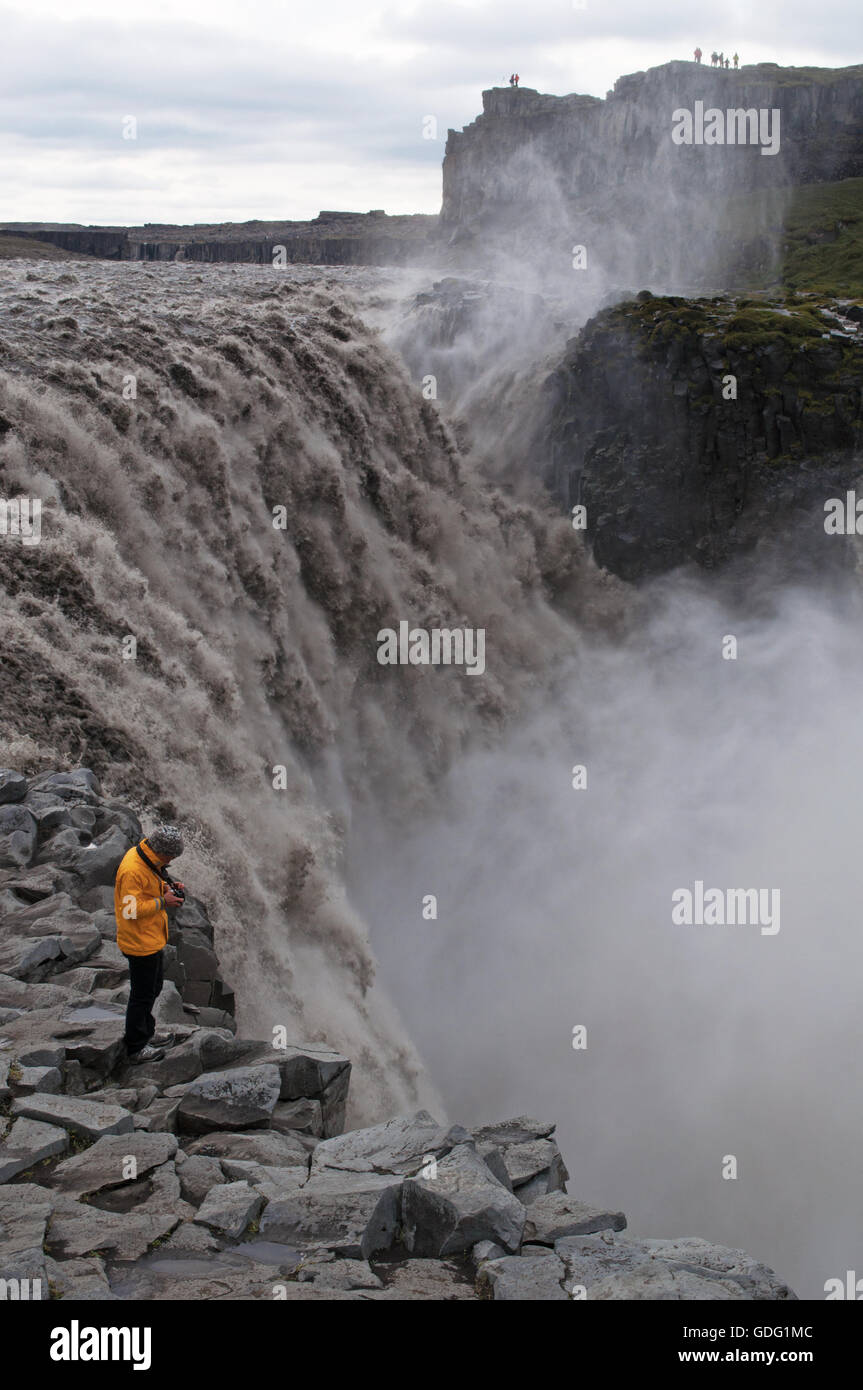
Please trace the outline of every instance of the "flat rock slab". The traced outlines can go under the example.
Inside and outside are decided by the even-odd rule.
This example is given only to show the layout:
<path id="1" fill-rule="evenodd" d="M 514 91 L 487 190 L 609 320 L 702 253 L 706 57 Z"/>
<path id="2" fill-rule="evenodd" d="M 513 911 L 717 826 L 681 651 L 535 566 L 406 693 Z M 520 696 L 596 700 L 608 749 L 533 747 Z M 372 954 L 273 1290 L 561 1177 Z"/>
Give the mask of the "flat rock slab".
<path id="1" fill-rule="evenodd" d="M 271 1127 L 283 1133 L 298 1132 L 315 1137 L 321 1137 L 323 1133 L 323 1119 L 321 1103 L 319 1099 L 303 1099 L 294 1101 L 277 1102 L 271 1118 Z"/>
<path id="2" fill-rule="evenodd" d="M 797 1296 L 787 1283 L 776 1275 L 771 1268 L 753 1259 L 741 1250 L 717 1245 L 700 1238 L 682 1238 L 674 1240 L 644 1240 L 641 1244 L 653 1260 L 662 1260 L 678 1268 L 688 1269 L 701 1275 L 709 1274 L 731 1279 L 739 1285 L 747 1297 L 756 1300 L 796 1300 Z"/>
<path id="3" fill-rule="evenodd" d="M 69 1138 L 65 1129 L 33 1119 L 19 1117 L 14 1123 L 0 1146 L 0 1183 L 7 1183 L 20 1173 L 28 1170 L 40 1161 L 67 1152 L 69 1145 Z"/>
<path id="4" fill-rule="evenodd" d="M 520 1188 L 532 1183 L 529 1201 L 546 1192 L 562 1190 L 568 1174 L 555 1141 L 541 1139 L 502 1146 L 502 1156 L 514 1190 L 517 1194 Z"/>
<path id="5" fill-rule="evenodd" d="M 307 1181 L 307 1173 L 298 1167 L 288 1168 L 257 1164 L 246 1165 L 234 1160 L 223 1160 L 222 1164 L 226 1177 L 232 1179 L 242 1177 L 255 1187 L 268 1202 L 295 1195 L 304 1187 Z"/>
<path id="6" fill-rule="evenodd" d="M 52 1292 L 62 1300 L 76 1301 L 116 1301 L 116 1296 L 111 1292 L 105 1271 L 104 1262 L 97 1257 L 58 1261 L 48 1258 L 46 1264 Z"/>
<path id="7" fill-rule="evenodd" d="M 62 1076 L 59 1068 L 42 1066 L 26 1066 L 21 1067 L 14 1082 L 15 1094 L 20 1095 L 31 1094 L 39 1092 L 57 1094 L 62 1088 Z"/>
<path id="8" fill-rule="evenodd" d="M 593 1298 L 593 1289 L 600 1284 L 608 1286 L 604 1297 L 619 1297 L 614 1288 L 631 1286 L 628 1282 L 616 1283 L 647 1266 L 691 1274 L 708 1283 L 716 1280 L 733 1283 L 743 1297 L 755 1300 L 774 1300 L 795 1299 L 796 1295 L 772 1270 L 742 1252 L 695 1238 L 672 1240 L 645 1240 L 618 1235 L 607 1229 L 602 1234 L 564 1237 L 555 1243 L 555 1250 L 567 1267 L 567 1284 L 585 1289 L 587 1298 Z M 661 1293 L 658 1297 L 676 1297 L 684 1295 Z M 686 1297 L 705 1297 L 709 1295 L 694 1293 Z M 635 1293 L 638 1298 L 646 1295 Z"/>
<path id="9" fill-rule="evenodd" d="M 20 802 L 25 798 L 28 788 L 27 779 L 15 770 L 3 769 L 0 772 L 0 804 L 8 804 Z"/>
<path id="10" fill-rule="evenodd" d="M 384 1289 L 384 1283 L 372 1270 L 367 1261 L 355 1259 L 342 1259 L 334 1257 L 331 1251 L 319 1252 L 302 1262 L 298 1268 L 296 1276 L 298 1283 L 312 1283 L 319 1288 L 347 1290 L 358 1289 Z"/>
<path id="11" fill-rule="evenodd" d="M 190 1084 L 180 1102 L 177 1119 L 178 1129 L 185 1133 L 200 1134 L 215 1130 L 244 1130 L 267 1125 L 280 1093 L 281 1079 L 277 1066 L 263 1065 L 257 1067 L 239 1068 L 219 1073 L 207 1073 Z"/>
<path id="12" fill-rule="evenodd" d="M 67 1005 L 80 992 L 72 976 L 80 973 L 76 971 L 65 974 L 50 982 L 35 983 L 16 979 L 0 972 L 0 1007 L 22 1008 L 29 1012 L 38 1009 L 46 1009 Z"/>
<path id="13" fill-rule="evenodd" d="M 17 979 L 25 979 L 32 973 L 47 962 L 59 958 L 61 954 L 60 943 L 58 936 L 47 936 L 35 938 L 22 936 L 6 938 L 0 946 L 0 972 Z"/>
<path id="14" fill-rule="evenodd" d="M 196 1207 L 202 1203 L 213 1186 L 223 1184 L 231 1175 L 225 1175 L 219 1159 L 202 1155 L 189 1155 L 176 1163 L 176 1170 L 180 1181 L 183 1198 Z"/>
<path id="15" fill-rule="evenodd" d="M 168 1051 L 162 1060 L 133 1067 L 125 1067 L 119 1075 L 124 1084 L 151 1082 L 163 1089 L 176 1085 L 187 1085 L 201 1076 L 202 1066 L 196 1042 L 193 1038 L 181 1043 Z"/>
<path id="16" fill-rule="evenodd" d="M 181 1301 L 202 1302 L 264 1300 L 270 1303 L 281 1301 L 357 1301 L 380 1296 L 373 1290 L 341 1290 L 321 1288 L 312 1283 L 300 1283 L 286 1279 L 276 1268 L 243 1260 L 234 1267 L 226 1267 L 222 1262 L 226 1256 L 199 1256 L 198 1262 L 212 1264 L 212 1272 L 203 1271 L 193 1278 L 184 1273 L 170 1274 L 170 1258 L 160 1258 L 158 1272 L 153 1266 L 140 1268 L 130 1276 L 121 1276 L 113 1282 L 124 1299 L 177 1302 Z M 183 1266 L 190 1263 L 179 1250 L 173 1258 Z"/>
<path id="17" fill-rule="evenodd" d="M 18 1261 L 33 1258 L 43 1259 L 43 1245 L 47 1225 L 55 1204 L 55 1195 L 34 1183 L 0 1185 L 0 1247 L 2 1254 L 4 1277 L 17 1277 L 14 1267 Z"/>
<path id="18" fill-rule="evenodd" d="M 79 1096 L 38 1094 L 28 1097 L 16 1098 L 12 1103 L 13 1114 L 59 1126 L 85 1138 L 98 1139 L 105 1135 L 130 1133 L 134 1127 L 132 1114 L 119 1106 L 95 1103 Z"/>
<path id="19" fill-rule="evenodd" d="M 474 1285 L 466 1280 L 456 1266 L 448 1262 L 429 1259 L 411 1259 L 395 1263 L 376 1266 L 384 1284 L 383 1292 L 370 1292 L 367 1297 L 376 1301 L 476 1301 L 478 1296 Z"/>
<path id="20" fill-rule="evenodd" d="M 199 1254 L 220 1251 L 223 1243 L 203 1225 L 196 1225 L 193 1220 L 181 1222 L 160 1248 L 165 1251 L 180 1251 L 190 1254 Z"/>
<path id="21" fill-rule="evenodd" d="M 194 1219 L 196 1223 L 205 1226 L 217 1235 L 229 1239 L 238 1239 L 259 1214 L 264 1204 L 263 1196 L 244 1181 L 235 1181 L 211 1187 Z"/>
<path id="22" fill-rule="evenodd" d="M 256 1131 L 249 1133 L 227 1133 L 213 1132 L 184 1144 L 185 1151 L 190 1155 L 203 1155 L 208 1157 L 243 1160 L 276 1167 L 297 1167 L 308 1173 L 308 1155 L 304 1147 L 296 1137 L 272 1131 Z"/>
<path id="23" fill-rule="evenodd" d="M 363 1172 L 378 1172 L 386 1174 L 413 1176 L 431 1159 L 441 1157 L 454 1147 L 449 1129 L 443 1126 L 426 1111 L 422 1110 L 411 1116 L 399 1116 L 385 1123 L 324 1140 L 317 1145 L 312 1158 L 311 1175 L 328 1170 Z"/>
<path id="24" fill-rule="evenodd" d="M 134 1126 L 137 1131 L 154 1133 L 159 1132 L 173 1133 L 176 1129 L 176 1118 L 179 1107 L 179 1099 L 159 1097 L 135 1113 L 134 1120 Z"/>
<path id="25" fill-rule="evenodd" d="M 284 1101 L 318 1099 L 321 1105 L 323 1134 L 328 1137 L 340 1134 L 344 1126 L 345 1109 L 351 1073 L 350 1059 L 331 1049 L 295 1044 L 275 1049 L 270 1043 L 235 1038 L 227 1039 L 213 1031 L 200 1043 L 204 1070 L 219 1068 L 226 1070 L 276 1064 L 281 1080 L 279 1100 Z"/>
<path id="26" fill-rule="evenodd" d="M 69 1158 L 57 1166 L 52 1175 L 51 1187 L 70 1195 L 79 1196 L 141 1180 L 145 1175 L 174 1157 L 178 1146 L 175 1136 L 165 1133 L 136 1132 L 106 1135 L 84 1152 Z"/>
<path id="27" fill-rule="evenodd" d="M 405 1245 L 414 1255 L 436 1258 L 469 1251 L 479 1242 L 491 1239 L 511 1254 L 520 1248 L 525 1220 L 525 1208 L 495 1177 L 471 1144 L 460 1144 L 438 1163 L 433 1177 L 406 1179 L 403 1186 L 402 1217 Z"/>
<path id="28" fill-rule="evenodd" d="M 17 870 L 28 868 L 36 852 L 38 827 L 35 818 L 22 804 L 0 804 L 0 868 Z"/>
<path id="29" fill-rule="evenodd" d="M 559 1191 L 539 1197 L 529 1205 L 524 1230 L 524 1241 L 548 1245 L 554 1245 L 557 1240 L 571 1235 L 589 1234 L 605 1230 L 621 1231 L 626 1227 L 626 1216 L 621 1212 L 611 1212 L 579 1202 L 567 1194 Z"/>
<path id="30" fill-rule="evenodd" d="M 513 1144 L 529 1143 L 536 1140 L 549 1138 L 554 1132 L 556 1127 L 554 1123 L 541 1122 L 527 1116 L 522 1116 L 479 1127 L 472 1127 L 471 1133 L 477 1145 L 488 1143 L 503 1147 Z"/>
<path id="31" fill-rule="evenodd" d="M 563 1261 L 553 1254 L 536 1256 L 516 1256 L 486 1261 L 482 1264 L 477 1277 L 479 1289 L 490 1289 L 494 1301 L 568 1301 L 569 1296 L 564 1287 L 566 1268 Z"/>
<path id="32" fill-rule="evenodd" d="M 153 1242 L 170 1234 L 179 1223 L 180 1217 L 170 1212 L 140 1212 L 114 1213 L 78 1203 L 69 1197 L 61 1196 L 48 1224 L 48 1246 L 52 1256 L 67 1258 L 86 1255 L 95 1250 L 109 1257 L 122 1260 L 134 1260 L 142 1257 Z"/>
<path id="33" fill-rule="evenodd" d="M 260 1231 L 262 1240 L 289 1245 L 297 1249 L 328 1248 L 348 1258 L 367 1259 L 378 1250 L 388 1249 L 394 1240 L 399 1221 L 400 1179 L 379 1174 L 327 1173 L 312 1178 L 295 1194 L 270 1201 L 263 1214 Z"/>
<path id="34" fill-rule="evenodd" d="M 709 1279 L 689 1271 L 658 1263 L 642 1265 L 630 1272 L 611 1276 L 592 1286 L 587 1295 L 588 1300 L 607 1301 L 726 1301 L 746 1300 L 747 1296 L 733 1280 Z"/>

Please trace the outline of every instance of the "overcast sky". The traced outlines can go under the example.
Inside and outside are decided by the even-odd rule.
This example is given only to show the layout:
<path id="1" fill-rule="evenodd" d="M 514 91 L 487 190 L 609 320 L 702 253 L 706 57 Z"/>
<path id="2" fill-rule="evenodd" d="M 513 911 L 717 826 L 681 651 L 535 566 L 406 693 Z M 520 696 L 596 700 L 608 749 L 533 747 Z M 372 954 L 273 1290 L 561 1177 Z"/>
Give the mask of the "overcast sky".
<path id="1" fill-rule="evenodd" d="M 3 59 L 0 92 L 0 219 L 108 223 L 242 221 L 252 217 L 309 219 L 323 208 L 436 212 L 440 203 L 440 168 L 448 126 L 460 129 L 481 111 L 481 89 L 504 84 L 516 68 L 524 85 L 559 94 L 577 91 L 603 97 L 618 76 L 677 58 L 690 58 L 695 45 L 739 52 L 742 61 L 841 67 L 863 61 L 861 0 L 748 0 L 707 7 L 679 0 L 375 0 L 242 0 L 148 0 L 141 7 L 108 0 L 0 0 Z M 423 139 L 423 119 L 431 114 L 438 122 L 438 139 Z M 137 120 L 137 139 L 123 139 L 124 117 Z"/>

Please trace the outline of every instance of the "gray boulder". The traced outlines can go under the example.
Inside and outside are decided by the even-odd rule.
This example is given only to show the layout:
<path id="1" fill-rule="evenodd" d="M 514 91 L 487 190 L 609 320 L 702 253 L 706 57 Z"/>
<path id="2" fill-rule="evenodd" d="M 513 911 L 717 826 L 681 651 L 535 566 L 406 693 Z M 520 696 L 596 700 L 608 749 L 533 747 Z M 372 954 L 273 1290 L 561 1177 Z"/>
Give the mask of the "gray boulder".
<path id="1" fill-rule="evenodd" d="M 525 1208 L 495 1177 L 471 1145 L 461 1144 L 437 1162 L 434 1177 L 406 1179 L 403 1186 L 402 1217 L 405 1245 L 412 1254 L 436 1258 L 469 1251 L 479 1241 L 492 1240 L 512 1254 L 520 1248 L 525 1220 Z"/>
<path id="2" fill-rule="evenodd" d="M 555 1242 L 555 1251 L 566 1264 L 568 1289 L 584 1289 L 589 1300 L 594 1297 L 594 1289 L 603 1284 L 603 1299 L 631 1296 L 614 1290 L 654 1288 L 658 1298 L 699 1297 L 715 1296 L 696 1292 L 681 1295 L 680 1290 L 690 1286 L 681 1281 L 667 1285 L 673 1292 L 662 1292 L 662 1284 L 653 1280 L 632 1282 L 630 1277 L 646 1267 L 690 1275 L 704 1282 L 731 1283 L 738 1289 L 741 1297 L 753 1300 L 795 1299 L 796 1295 L 772 1270 L 742 1252 L 694 1238 L 676 1240 L 647 1240 L 628 1237 L 606 1230 L 599 1234 L 565 1237 Z M 644 1292 L 633 1292 L 632 1297 L 648 1297 Z"/>
<path id="3" fill-rule="evenodd" d="M 2 1278 L 14 1278 L 43 1279 L 47 1288 L 47 1274 L 43 1247 L 46 1237 L 47 1226 L 55 1203 L 54 1195 L 37 1185 L 28 1183 L 0 1185 L 0 1248 L 2 1252 Z"/>
<path id="4" fill-rule="evenodd" d="M 662 1260 L 679 1269 L 688 1269 L 703 1276 L 707 1274 L 732 1280 L 740 1286 L 746 1296 L 754 1300 L 796 1300 L 797 1296 L 786 1282 L 770 1268 L 741 1250 L 717 1245 L 700 1238 L 682 1238 L 673 1240 L 645 1240 L 640 1243 L 653 1261 Z"/>
<path id="5" fill-rule="evenodd" d="M 212 1186 L 208 1192 L 194 1219 L 196 1223 L 205 1226 L 217 1235 L 229 1239 L 238 1239 L 260 1213 L 264 1203 L 263 1197 L 245 1181 L 237 1181 Z"/>
<path id="6" fill-rule="evenodd" d="M 52 1187 L 67 1194 L 77 1197 L 140 1181 L 149 1173 L 174 1157 L 177 1151 L 177 1140 L 169 1134 L 125 1133 L 118 1135 L 107 1135 L 101 1138 L 90 1148 L 65 1160 L 57 1166 L 52 1176 Z"/>
<path id="7" fill-rule="evenodd" d="M 554 1246 L 556 1241 L 566 1236 L 588 1234 L 608 1229 L 618 1231 L 626 1228 L 626 1216 L 621 1212 L 611 1212 L 581 1203 L 563 1192 L 555 1192 L 539 1197 L 529 1205 L 524 1230 L 524 1241 Z"/>
<path id="8" fill-rule="evenodd" d="M 568 1295 L 563 1286 L 566 1275 L 565 1264 L 555 1255 L 550 1253 L 546 1255 L 527 1255 L 489 1260 L 481 1264 L 477 1278 L 478 1288 L 482 1291 L 489 1290 L 494 1301 L 568 1301 Z"/>
<path id="9" fill-rule="evenodd" d="M 169 1235 L 182 1219 L 173 1211 L 135 1210 L 121 1213 L 104 1210 L 78 1202 L 68 1196 L 57 1195 L 49 1223 L 47 1237 L 48 1251 L 54 1258 L 69 1259 L 98 1251 L 119 1260 L 135 1260 L 141 1258 L 155 1241 Z"/>
<path id="10" fill-rule="evenodd" d="M 530 1204 L 547 1193 L 564 1190 L 568 1174 L 557 1145 L 553 1140 L 538 1139 L 527 1142 L 502 1146 L 501 1152 L 514 1192 L 525 1205 Z"/>
<path id="11" fill-rule="evenodd" d="M 5 769 L 0 769 L 0 805 L 15 803 L 22 801 L 27 793 L 27 780 L 23 775 L 13 770 Z"/>
<path id="12" fill-rule="evenodd" d="M 105 1271 L 104 1262 L 96 1257 L 59 1261 L 49 1258 L 45 1261 L 52 1291 L 59 1299 L 77 1302 L 90 1301 L 118 1301 L 117 1296 L 111 1291 Z"/>
<path id="13" fill-rule="evenodd" d="M 473 1248 L 471 1252 L 471 1257 L 474 1263 L 477 1267 L 485 1261 L 504 1257 L 506 1253 L 502 1248 L 494 1242 L 486 1240 L 477 1243 Z"/>
<path id="14" fill-rule="evenodd" d="M 59 1126 L 82 1137 L 96 1140 L 104 1135 L 129 1133 L 133 1128 L 133 1117 L 128 1111 L 119 1106 L 96 1103 L 78 1096 L 37 1094 L 32 1096 L 17 1098 L 11 1103 L 13 1114 Z"/>
<path id="15" fill-rule="evenodd" d="M 308 1173 L 308 1156 L 304 1147 L 294 1135 L 284 1134 L 269 1130 L 261 1130 L 250 1133 L 224 1133 L 212 1132 L 185 1145 L 188 1155 L 200 1155 L 220 1159 L 238 1159 L 278 1167 L 297 1167 Z"/>
<path id="16" fill-rule="evenodd" d="M 326 1169 L 345 1171 L 408 1175 L 416 1175 L 428 1160 L 442 1157 L 452 1149 L 453 1143 L 449 1129 L 443 1126 L 426 1111 L 421 1110 L 410 1116 L 400 1116 L 381 1124 L 323 1140 L 314 1151 L 311 1170 L 313 1176 Z"/>
<path id="17" fill-rule="evenodd" d="M 274 1108 L 271 1123 L 272 1129 L 285 1133 L 300 1133 L 313 1137 L 320 1137 L 323 1133 L 323 1121 L 321 1105 L 319 1099 L 304 1099 L 290 1102 L 278 1102 Z"/>
<path id="18" fill-rule="evenodd" d="M 83 889 L 90 889 L 96 886 L 113 884 L 120 862 L 130 847 L 132 842 L 128 835 L 118 827 L 114 826 L 105 831 L 93 843 L 82 848 L 69 866 L 79 879 Z"/>
<path id="19" fill-rule="evenodd" d="M 44 821 L 47 816 L 56 816 L 64 814 L 71 820 L 71 812 L 54 810 L 46 813 L 38 822 L 40 847 L 35 860 L 35 864 L 54 864 L 69 870 L 80 854 L 83 847 L 90 843 L 90 835 L 71 825 L 62 827 L 46 838 Z"/>
<path id="20" fill-rule="evenodd" d="M 21 1067 L 14 1082 L 14 1092 L 18 1095 L 25 1095 L 43 1092 L 57 1094 L 62 1088 L 62 1076 L 59 1068 L 53 1067 L 35 1066 L 37 1067 Z"/>
<path id="21" fill-rule="evenodd" d="M 184 1083 L 192 1083 L 201 1076 L 202 1067 L 196 1039 L 192 1038 L 168 1050 L 162 1060 L 126 1068 L 121 1074 L 124 1081 L 152 1082 L 164 1089 Z"/>
<path id="22" fill-rule="evenodd" d="M 38 831 L 37 822 L 31 813 L 22 805 L 1 804 L 0 809 L 0 868 L 17 870 L 29 868 L 37 850 Z"/>
<path id="23" fill-rule="evenodd" d="M 301 1263 L 297 1273 L 297 1281 L 301 1283 L 313 1283 L 319 1288 L 344 1290 L 359 1289 L 380 1289 L 384 1287 L 382 1281 L 371 1269 L 367 1261 L 356 1259 L 340 1259 L 335 1257 L 332 1251 L 318 1251 Z"/>
<path id="24" fill-rule="evenodd" d="M 161 1132 L 172 1133 L 176 1132 L 176 1123 L 180 1100 L 176 1097 L 158 1097 L 134 1114 L 134 1128 L 139 1131 L 153 1133 Z"/>
<path id="25" fill-rule="evenodd" d="M 61 955 L 60 939 L 56 936 L 45 936 L 34 938 L 23 936 L 10 936 L 0 944 L 0 973 L 16 979 L 26 979 L 49 961 L 59 959 Z"/>
<path id="26" fill-rule="evenodd" d="M 472 1128 L 471 1132 L 477 1145 L 490 1144 L 504 1148 L 513 1144 L 522 1144 L 549 1138 L 554 1132 L 556 1127 L 554 1123 L 538 1121 L 527 1116 L 520 1116 L 515 1118 L 498 1122 L 488 1125 Z"/>
<path id="27" fill-rule="evenodd" d="M 82 768 L 67 772 L 48 772 L 40 774 L 31 779 L 29 784 L 31 793 L 38 792 L 53 794 L 67 800 L 93 802 L 101 796 L 101 787 L 98 779 L 91 769 Z"/>
<path id="28" fill-rule="evenodd" d="M 267 1202 L 293 1196 L 305 1186 L 308 1180 L 308 1174 L 305 1169 L 298 1167 L 279 1167 L 244 1160 L 230 1159 L 222 1159 L 221 1164 L 226 1180 L 231 1181 L 245 1180 L 264 1196 Z"/>
<path id="29" fill-rule="evenodd" d="M 287 1197 L 271 1199 L 261 1219 L 260 1233 L 263 1240 L 287 1244 L 297 1249 L 328 1248 L 343 1256 L 353 1259 L 367 1259 L 378 1250 L 388 1249 L 394 1242 L 399 1223 L 400 1180 L 380 1174 L 338 1173 L 330 1171 L 311 1178 L 299 1191 Z"/>
<path id="30" fill-rule="evenodd" d="M 476 1301 L 477 1297 L 473 1284 L 466 1280 L 462 1271 L 452 1262 L 429 1259 L 409 1259 L 389 1265 L 386 1272 L 386 1288 L 382 1291 L 369 1290 L 361 1296 L 371 1301 Z"/>
<path id="31" fill-rule="evenodd" d="M 201 1044 L 204 1069 L 246 1067 L 274 1064 L 278 1067 L 281 1079 L 279 1100 L 319 1099 L 322 1110 L 323 1134 L 328 1137 L 340 1134 L 344 1126 L 345 1111 L 350 1079 L 351 1063 L 347 1058 L 331 1049 L 290 1044 L 282 1048 L 274 1048 L 268 1043 L 234 1038 L 226 1039 L 218 1030 L 211 1030 Z"/>
<path id="32" fill-rule="evenodd" d="M 221 1164 L 217 1158 L 192 1154 L 176 1162 L 176 1171 L 180 1181 L 182 1197 L 197 1208 L 202 1203 L 212 1187 L 223 1184 L 226 1180 Z"/>
<path id="33" fill-rule="evenodd" d="M 67 1152 L 69 1145 L 69 1137 L 65 1130 L 52 1125 L 19 1116 L 0 1145 L 0 1183 L 8 1183 L 19 1174 L 28 1170 L 42 1160 Z"/>
<path id="34" fill-rule="evenodd" d="M 267 1125 L 279 1095 L 281 1082 L 276 1066 L 260 1066 L 206 1074 L 190 1084 L 180 1103 L 177 1120 L 178 1127 L 183 1133 L 200 1134 L 215 1130 L 245 1130 Z"/>
<path id="35" fill-rule="evenodd" d="M 746 1299 L 746 1295 L 734 1281 L 708 1278 L 687 1270 L 657 1263 L 642 1265 L 628 1272 L 610 1276 L 591 1287 L 587 1296 L 589 1300 L 604 1301 L 732 1301 Z"/>

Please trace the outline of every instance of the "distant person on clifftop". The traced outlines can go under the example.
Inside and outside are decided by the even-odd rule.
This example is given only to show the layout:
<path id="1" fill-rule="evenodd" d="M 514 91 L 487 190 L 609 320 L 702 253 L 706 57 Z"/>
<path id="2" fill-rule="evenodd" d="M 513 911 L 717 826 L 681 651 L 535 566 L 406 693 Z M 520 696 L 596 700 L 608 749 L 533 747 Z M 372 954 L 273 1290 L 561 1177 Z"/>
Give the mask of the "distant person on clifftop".
<path id="1" fill-rule="evenodd" d="M 735 70 L 737 70 L 739 66 L 739 58 L 737 52 L 733 56 L 733 62 Z"/>
<path id="2" fill-rule="evenodd" d="M 509 80 L 509 84 L 512 88 L 515 84 L 515 79 L 514 74 L 511 74 Z"/>
<path id="3" fill-rule="evenodd" d="M 126 1014 L 124 1039 L 129 1065 L 135 1065 L 160 1060 L 175 1041 L 174 1034 L 157 1035 L 152 1009 L 163 987 L 163 953 L 168 941 L 168 906 L 181 906 L 185 896 L 182 884 L 174 882 L 165 872 L 166 866 L 184 852 L 182 835 L 176 826 L 162 825 L 126 853 L 117 870 L 114 894 L 118 947 L 129 963 L 130 991 Z"/>
<path id="4" fill-rule="evenodd" d="M 702 51 L 699 46 L 695 48 L 694 55 L 694 59 L 697 65 L 701 63 L 702 56 Z"/>
<path id="5" fill-rule="evenodd" d="M 520 78 L 519 79 L 519 74 L 515 74 L 514 77 L 514 85 L 516 88 L 518 87 Z"/>
<path id="6" fill-rule="evenodd" d="M 711 55 L 711 66 L 716 67 L 718 60 L 718 54 L 715 50 Z"/>

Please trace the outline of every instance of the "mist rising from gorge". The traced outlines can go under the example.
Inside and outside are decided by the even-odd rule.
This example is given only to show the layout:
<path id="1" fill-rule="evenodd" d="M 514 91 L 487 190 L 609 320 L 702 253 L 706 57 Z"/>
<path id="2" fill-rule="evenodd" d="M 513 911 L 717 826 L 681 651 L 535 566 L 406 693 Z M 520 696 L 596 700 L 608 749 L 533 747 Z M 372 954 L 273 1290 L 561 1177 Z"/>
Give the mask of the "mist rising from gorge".
<path id="1" fill-rule="evenodd" d="M 860 1147 L 859 1094 L 854 1043 L 860 965 L 858 807 L 863 765 L 859 699 L 863 660 L 855 635 L 863 618 L 860 586 L 777 592 L 766 575 L 758 600 L 739 602 L 690 578 L 674 577 L 643 593 L 642 628 L 623 645 L 597 642 L 575 662 L 550 647 L 555 689 L 499 748 L 464 758 L 443 782 L 438 812 L 393 832 L 364 821 L 352 835 L 349 885 L 369 922 L 381 972 L 452 1116 L 526 1113 L 555 1119 L 578 1199 L 627 1211 L 633 1233 L 658 1237 L 671 1230 L 742 1248 L 781 1271 L 802 1297 L 823 1297 L 824 1281 L 854 1267 L 862 1231 L 853 1154 Z M 700 880 L 708 887 L 780 890 L 781 930 L 769 936 L 756 925 L 674 925 L 671 894 Z M 738 660 L 722 660 L 722 638 L 737 635 Z M 571 773 L 577 763 L 587 767 L 588 788 L 574 791 Z M 738 1180 L 722 1179 L 725 1156 L 738 1159 Z M 423 918 L 423 899 L 437 895 L 438 920 Z M 575 1026 L 587 1026 L 587 1050 L 571 1046 Z"/>

